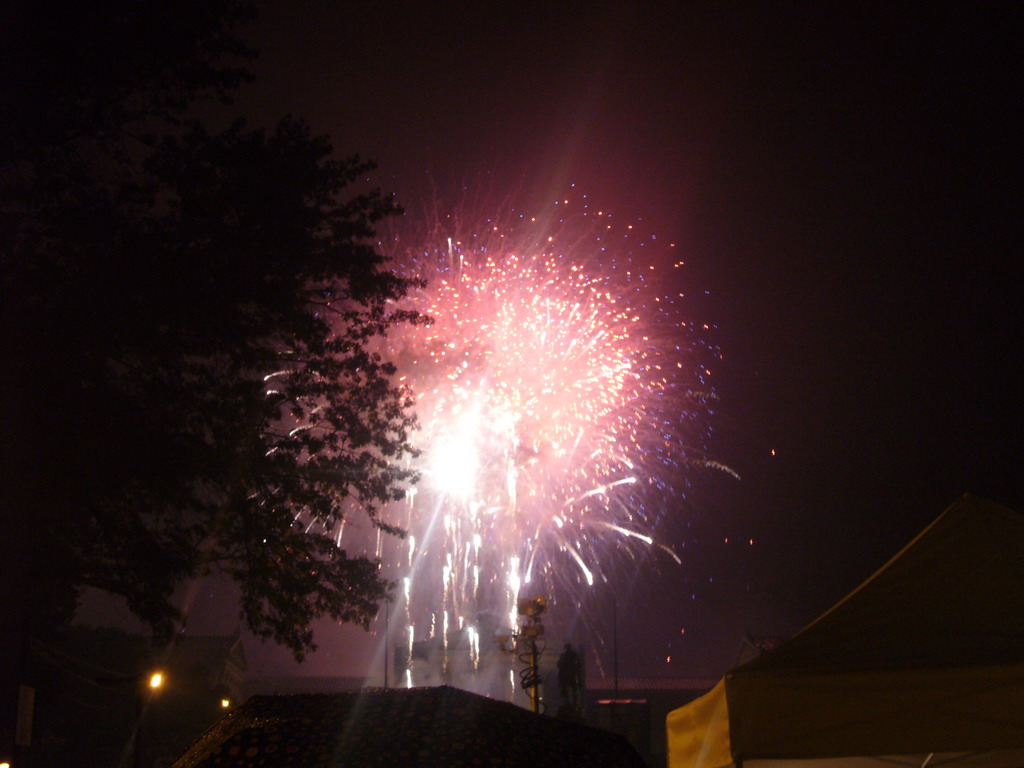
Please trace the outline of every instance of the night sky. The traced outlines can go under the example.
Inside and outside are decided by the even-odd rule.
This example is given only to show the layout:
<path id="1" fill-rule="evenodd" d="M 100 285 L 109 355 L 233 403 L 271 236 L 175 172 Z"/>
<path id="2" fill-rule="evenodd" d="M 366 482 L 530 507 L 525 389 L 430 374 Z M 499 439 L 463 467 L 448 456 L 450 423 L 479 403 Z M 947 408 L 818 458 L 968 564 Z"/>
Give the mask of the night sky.
<path id="1" fill-rule="evenodd" d="M 719 396 L 709 450 L 743 479 L 712 473 L 699 477 L 680 512 L 682 567 L 660 563 L 623 584 L 621 674 L 718 675 L 732 662 L 743 633 L 792 634 L 868 576 L 958 496 L 969 491 L 1024 510 L 1022 474 L 1019 127 L 1012 117 L 1021 102 L 1015 55 L 1021 36 L 1019 14 L 979 10 L 975 4 L 802 3 L 716 4 L 568 3 L 394 4 L 294 1 L 260 3 L 261 18 L 245 35 L 260 52 L 255 81 L 237 100 L 239 110 L 269 124 L 287 112 L 304 117 L 343 154 L 358 153 L 380 163 L 376 181 L 415 214 L 431 191 L 478 184 L 543 201 L 574 184 L 607 210 L 644 217 L 651 231 L 680 244 L 688 314 L 713 327 L 705 340 L 725 355 L 713 378 Z M 349 672 L 356 659 L 328 632 L 306 672 Z"/>

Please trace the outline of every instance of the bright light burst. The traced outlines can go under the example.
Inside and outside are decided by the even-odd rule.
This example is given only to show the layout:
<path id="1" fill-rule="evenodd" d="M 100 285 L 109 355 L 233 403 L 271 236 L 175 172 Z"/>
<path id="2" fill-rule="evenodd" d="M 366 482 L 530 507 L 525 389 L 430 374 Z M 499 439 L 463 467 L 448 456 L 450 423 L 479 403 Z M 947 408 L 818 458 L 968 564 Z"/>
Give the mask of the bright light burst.
<path id="1" fill-rule="evenodd" d="M 666 293 L 677 281 L 673 246 L 641 233 L 637 222 L 623 222 L 577 198 L 560 200 L 537 218 L 515 212 L 465 228 L 454 215 L 432 223 L 429 234 L 396 236 L 384 246 L 401 272 L 427 282 L 409 298 L 412 307 L 434 318 L 433 323 L 393 330 L 382 352 L 396 364 L 400 379 L 415 394 L 422 478 L 395 522 L 410 531 L 400 556 L 384 556 L 401 574 L 407 640 L 433 639 L 479 650 L 479 637 L 515 624 L 519 593 L 574 600 L 597 579 L 608 580 L 624 558 L 645 559 L 654 547 L 677 557 L 656 539 L 657 524 L 680 510 L 691 467 L 704 462 L 710 351 L 699 343 L 697 329 L 681 319 L 681 293 Z"/>

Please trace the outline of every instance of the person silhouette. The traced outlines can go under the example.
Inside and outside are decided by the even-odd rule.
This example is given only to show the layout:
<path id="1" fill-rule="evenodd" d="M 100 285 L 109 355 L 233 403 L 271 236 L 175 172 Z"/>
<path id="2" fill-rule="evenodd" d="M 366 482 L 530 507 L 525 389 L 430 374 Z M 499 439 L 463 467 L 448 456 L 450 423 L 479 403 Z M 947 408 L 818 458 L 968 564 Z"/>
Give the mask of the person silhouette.
<path id="1" fill-rule="evenodd" d="M 570 643 L 566 642 L 557 663 L 558 677 L 560 691 L 563 702 L 574 709 L 579 709 L 580 697 L 583 684 L 583 674 L 582 661 L 580 656 Z"/>

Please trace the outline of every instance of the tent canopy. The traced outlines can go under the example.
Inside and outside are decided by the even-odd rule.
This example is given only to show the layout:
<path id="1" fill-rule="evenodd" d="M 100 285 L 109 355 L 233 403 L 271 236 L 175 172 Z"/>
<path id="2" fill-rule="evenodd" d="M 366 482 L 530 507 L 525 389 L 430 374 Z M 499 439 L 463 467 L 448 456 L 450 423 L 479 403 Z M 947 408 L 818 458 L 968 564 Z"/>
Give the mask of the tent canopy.
<path id="1" fill-rule="evenodd" d="M 788 642 L 730 671 L 710 693 L 667 716 L 670 768 L 719 768 L 733 764 L 827 766 L 840 757 L 844 766 L 891 763 L 923 765 L 957 759 L 957 765 L 1024 766 L 1024 516 L 983 499 L 966 496 L 955 503 L 868 580 Z"/>

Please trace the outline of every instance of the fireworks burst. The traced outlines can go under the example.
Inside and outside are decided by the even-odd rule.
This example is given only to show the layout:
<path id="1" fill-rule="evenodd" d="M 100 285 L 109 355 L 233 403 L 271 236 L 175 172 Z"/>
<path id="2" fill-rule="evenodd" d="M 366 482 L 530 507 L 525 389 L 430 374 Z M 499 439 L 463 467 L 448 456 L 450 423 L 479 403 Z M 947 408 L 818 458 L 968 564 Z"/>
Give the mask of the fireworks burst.
<path id="1" fill-rule="evenodd" d="M 398 553 L 380 553 L 399 574 L 404 588 L 401 600 L 411 657 L 414 641 L 431 639 L 464 647 L 474 666 L 479 660 L 479 637 L 516 624 L 516 605 L 521 593 L 571 601 L 625 558 L 645 559 L 654 547 L 678 560 L 672 549 L 659 543 L 655 533 L 661 520 L 679 509 L 691 465 L 702 463 L 710 370 L 697 358 L 697 330 L 679 319 L 682 294 L 664 295 L 675 260 L 673 248 L 577 198 L 560 200 L 539 218 L 515 212 L 471 229 L 446 216 L 426 236 L 396 236 L 386 245 L 401 272 L 423 279 L 426 284 L 409 297 L 411 307 L 434 318 L 430 325 L 407 326 L 389 336 L 382 351 L 398 368 L 400 380 L 415 394 L 422 478 L 395 521 L 409 532 Z"/>

